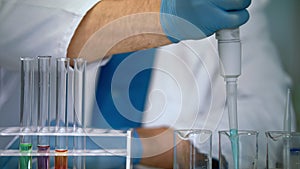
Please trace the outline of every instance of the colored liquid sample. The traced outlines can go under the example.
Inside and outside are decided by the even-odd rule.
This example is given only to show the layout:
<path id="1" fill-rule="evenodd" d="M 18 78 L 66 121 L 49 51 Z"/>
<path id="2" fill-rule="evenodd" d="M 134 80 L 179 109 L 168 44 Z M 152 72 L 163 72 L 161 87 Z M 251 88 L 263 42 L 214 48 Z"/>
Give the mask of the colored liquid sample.
<path id="1" fill-rule="evenodd" d="M 38 156 L 37 163 L 38 161 L 38 169 L 49 169 L 50 163 L 50 157 L 48 156 Z M 38 148 L 38 153 L 49 153 L 50 151 L 50 146 L 48 145 L 39 145 Z"/>
<path id="2" fill-rule="evenodd" d="M 239 167 L 239 146 L 238 131 L 235 129 L 231 129 L 230 132 L 230 137 L 232 150 L 233 158 L 234 165 L 234 169 L 238 169 Z"/>
<path id="3" fill-rule="evenodd" d="M 67 169 L 68 167 L 68 156 L 64 155 L 62 156 L 55 156 L 55 169 Z M 54 151 L 58 154 L 65 154 L 69 151 L 65 149 L 59 149 Z"/>
<path id="4" fill-rule="evenodd" d="M 30 156 L 21 156 L 19 160 L 19 169 L 31 169 L 32 167 L 32 157 Z M 19 149 L 21 153 L 30 153 L 32 149 L 32 144 L 30 143 L 22 143 L 19 145 Z"/>

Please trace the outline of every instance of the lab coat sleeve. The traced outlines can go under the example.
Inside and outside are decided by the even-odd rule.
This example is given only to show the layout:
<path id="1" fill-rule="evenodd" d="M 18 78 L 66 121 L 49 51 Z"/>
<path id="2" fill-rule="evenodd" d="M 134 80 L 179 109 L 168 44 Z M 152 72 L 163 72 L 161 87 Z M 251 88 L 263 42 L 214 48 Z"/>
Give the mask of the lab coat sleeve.
<path id="1" fill-rule="evenodd" d="M 80 22 L 89 9 L 101 0 L 71 0 L 73 1 L 65 0 L 46 0 L 42 1 L 36 0 L 0 0 L 0 24 L 1 22 L 0 31 L 0 66 L 5 68 L 16 69 L 19 67 L 19 58 L 22 56 L 32 56 L 49 55 L 55 57 L 65 57 L 68 46 L 73 35 Z"/>

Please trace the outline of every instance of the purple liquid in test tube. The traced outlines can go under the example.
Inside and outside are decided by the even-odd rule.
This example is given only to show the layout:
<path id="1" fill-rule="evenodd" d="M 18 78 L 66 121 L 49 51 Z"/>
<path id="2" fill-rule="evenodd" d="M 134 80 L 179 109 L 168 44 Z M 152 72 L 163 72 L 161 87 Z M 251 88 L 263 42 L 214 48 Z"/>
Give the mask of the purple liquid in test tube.
<path id="1" fill-rule="evenodd" d="M 49 116 L 50 112 L 49 108 L 50 102 L 50 69 L 51 57 L 49 56 L 39 56 L 38 59 L 38 112 L 38 131 L 41 133 L 45 133 L 49 132 Z M 49 153 L 50 149 L 49 142 L 50 144 L 49 136 L 38 136 L 38 152 L 41 153 Z M 50 159 L 49 161 L 50 156 L 38 156 L 38 169 L 49 169 L 49 165 Z"/>
<path id="2" fill-rule="evenodd" d="M 50 157 L 48 156 L 39 156 L 37 160 L 38 162 L 38 169 L 48 169 L 50 168 L 49 163 L 50 165 Z M 39 144 L 38 149 L 38 153 L 50 153 L 50 146 L 40 146 Z"/>

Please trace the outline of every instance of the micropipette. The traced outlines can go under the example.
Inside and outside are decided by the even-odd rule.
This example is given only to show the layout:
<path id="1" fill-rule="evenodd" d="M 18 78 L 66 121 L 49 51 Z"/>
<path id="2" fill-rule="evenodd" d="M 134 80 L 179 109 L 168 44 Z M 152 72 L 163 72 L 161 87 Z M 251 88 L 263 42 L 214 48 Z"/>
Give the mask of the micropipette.
<path id="1" fill-rule="evenodd" d="M 230 129 L 238 129 L 237 114 L 237 101 L 236 97 L 237 89 L 237 79 L 238 77 L 241 73 L 241 44 L 239 36 L 239 29 L 225 29 L 217 32 L 216 37 L 218 40 L 218 49 L 219 53 L 220 61 L 221 74 L 226 82 L 227 99 L 227 103 L 229 116 L 229 123 Z"/>
<path id="2" fill-rule="evenodd" d="M 238 157 L 239 157 L 238 133 L 238 129 L 237 106 L 237 79 L 241 72 L 241 45 L 239 33 L 239 29 L 238 28 L 234 29 L 225 29 L 221 30 L 216 33 L 216 38 L 218 41 L 218 49 L 220 60 L 221 74 L 226 82 L 226 99 L 228 110 L 229 123 L 232 148 L 234 163 L 235 169 L 238 169 L 239 165 Z"/>

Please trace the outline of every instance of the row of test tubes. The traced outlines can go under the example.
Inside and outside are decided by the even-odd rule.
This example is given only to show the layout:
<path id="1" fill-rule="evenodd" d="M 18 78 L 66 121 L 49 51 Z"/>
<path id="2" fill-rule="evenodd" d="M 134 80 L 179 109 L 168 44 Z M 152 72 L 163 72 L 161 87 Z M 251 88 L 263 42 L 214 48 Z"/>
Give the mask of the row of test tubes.
<path id="1" fill-rule="evenodd" d="M 37 57 L 21 57 L 21 100 L 20 123 L 21 132 L 25 134 L 20 137 L 20 141 L 19 148 L 21 152 L 31 152 L 34 140 L 34 137 L 26 134 L 34 131 L 41 133 L 37 138 L 37 149 L 38 153 L 45 153 L 46 155 L 37 157 L 37 169 L 46 169 L 50 168 L 50 158 L 49 154 L 50 150 L 50 137 L 45 134 L 50 132 L 50 123 L 55 122 L 55 131 L 59 136 L 55 136 L 55 169 L 66 169 L 68 165 L 68 156 L 64 154 L 68 153 L 68 137 L 63 134 L 67 132 L 68 125 L 71 121 L 74 132 L 84 129 L 84 88 L 86 61 L 81 58 L 71 60 L 68 58 L 56 58 L 55 63 L 53 65 L 51 56 L 41 56 Z M 19 162 L 19 169 L 27 169 L 32 168 L 32 156 L 21 156 Z M 85 136 L 81 137 L 74 137 L 73 144 L 73 148 L 81 150 L 85 149 Z M 51 101 L 51 92 L 53 95 L 53 88 L 55 91 L 55 113 L 56 111 L 55 119 L 52 120 L 50 111 Z M 74 157 L 73 164 L 75 168 L 85 168 L 84 157 Z M 55 84 L 52 77 L 52 76 L 56 76 Z M 51 73 L 53 69 L 55 69 L 55 73 Z M 72 117 L 74 119 L 68 119 L 68 117 Z M 72 112 L 72 116 L 68 115 Z"/>

